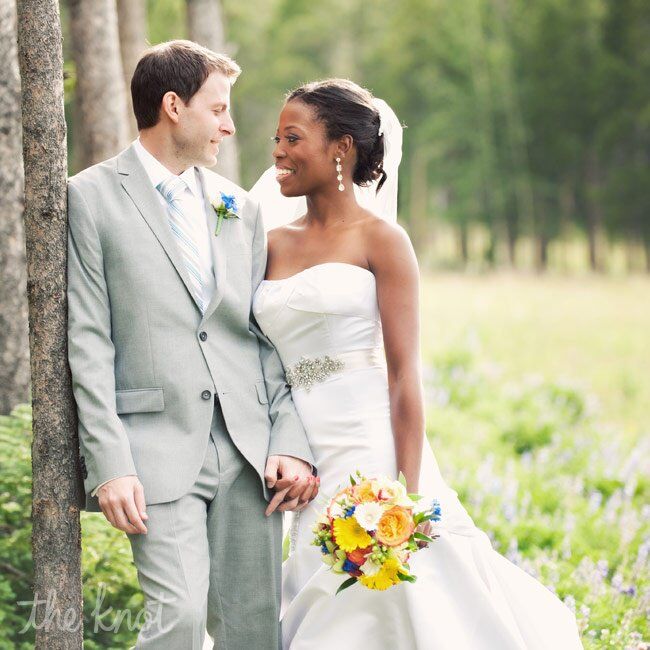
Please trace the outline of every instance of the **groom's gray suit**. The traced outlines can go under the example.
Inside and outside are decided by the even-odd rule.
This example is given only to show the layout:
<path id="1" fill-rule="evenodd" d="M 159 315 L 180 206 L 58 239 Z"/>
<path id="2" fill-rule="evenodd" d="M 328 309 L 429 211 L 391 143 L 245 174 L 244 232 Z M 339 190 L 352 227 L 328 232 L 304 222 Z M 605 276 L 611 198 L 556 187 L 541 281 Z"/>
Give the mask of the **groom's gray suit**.
<path id="1" fill-rule="evenodd" d="M 264 517 L 264 470 L 267 456 L 274 454 L 293 456 L 313 462 L 306 436 L 294 408 L 278 354 L 257 327 L 251 312 L 251 298 L 264 274 L 266 260 L 264 231 L 258 206 L 240 188 L 208 170 L 200 169 L 206 213 L 216 226 L 216 215 L 208 201 L 223 192 L 237 196 L 240 218 L 225 219 L 218 237 L 210 232 L 216 289 L 204 314 L 200 310 L 163 206 L 132 145 L 116 157 L 85 170 L 69 180 L 69 329 L 69 358 L 79 418 L 80 450 L 88 510 L 100 510 L 92 489 L 113 478 L 136 473 L 143 485 L 147 507 L 148 535 L 129 535 L 141 584 L 148 600 L 174 600 L 170 605 L 150 604 L 152 627 L 139 635 L 138 647 L 177 650 L 201 647 L 205 617 L 218 648 L 276 649 L 280 567 L 280 514 Z"/>

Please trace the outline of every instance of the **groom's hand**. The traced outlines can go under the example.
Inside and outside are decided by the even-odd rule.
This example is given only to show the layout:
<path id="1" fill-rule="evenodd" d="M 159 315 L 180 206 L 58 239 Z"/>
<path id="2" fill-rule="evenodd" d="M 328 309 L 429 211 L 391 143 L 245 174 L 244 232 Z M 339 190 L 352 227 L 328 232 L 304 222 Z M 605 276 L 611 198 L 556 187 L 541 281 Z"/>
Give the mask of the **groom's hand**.
<path id="1" fill-rule="evenodd" d="M 265 472 L 266 485 L 270 489 L 274 489 L 275 493 L 266 510 L 267 517 L 276 510 L 281 511 L 300 509 L 304 508 L 316 495 L 318 491 L 319 479 L 313 476 L 310 465 L 304 461 L 295 457 L 274 455 L 268 457 Z"/>
<path id="2" fill-rule="evenodd" d="M 99 504 L 107 520 L 116 528 L 130 534 L 147 534 L 147 529 L 143 521 L 147 518 L 143 486 L 136 476 L 124 476 L 110 481 L 100 487 L 97 493 Z"/>

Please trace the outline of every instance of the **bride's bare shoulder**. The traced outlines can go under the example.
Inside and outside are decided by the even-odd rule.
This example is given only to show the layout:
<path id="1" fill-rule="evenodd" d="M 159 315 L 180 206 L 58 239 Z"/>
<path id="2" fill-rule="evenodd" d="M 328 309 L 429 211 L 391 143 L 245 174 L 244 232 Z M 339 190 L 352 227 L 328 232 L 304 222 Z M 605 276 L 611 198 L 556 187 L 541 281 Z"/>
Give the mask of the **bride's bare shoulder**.
<path id="1" fill-rule="evenodd" d="M 366 217 L 363 222 L 364 233 L 369 242 L 373 245 L 385 246 L 410 244 L 410 239 L 408 233 L 402 226 L 395 222 L 388 221 L 377 216 L 373 213 L 365 210 Z"/>
<path id="2" fill-rule="evenodd" d="M 381 269 L 403 269 L 405 265 L 409 267 L 417 264 L 411 240 L 406 230 L 399 224 L 387 221 L 369 213 L 371 216 L 364 225 L 364 231 L 368 261 L 371 267 L 377 271 Z"/>

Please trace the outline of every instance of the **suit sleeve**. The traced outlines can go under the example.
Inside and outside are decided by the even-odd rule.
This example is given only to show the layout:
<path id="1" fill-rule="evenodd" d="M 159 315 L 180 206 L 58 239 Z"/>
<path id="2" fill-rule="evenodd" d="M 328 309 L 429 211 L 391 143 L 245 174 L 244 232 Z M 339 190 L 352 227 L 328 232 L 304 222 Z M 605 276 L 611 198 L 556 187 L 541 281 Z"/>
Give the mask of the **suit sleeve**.
<path id="1" fill-rule="evenodd" d="M 268 455 L 284 455 L 299 458 L 314 466 L 314 461 L 304 428 L 295 408 L 289 387 L 286 382 L 285 372 L 279 356 L 271 341 L 266 337 L 257 323 L 251 308 L 250 329 L 258 337 L 261 362 L 269 400 L 269 413 L 272 424 L 270 445 Z M 252 256 L 252 296 L 265 276 L 267 256 L 265 232 L 260 207 L 255 205 L 256 212 Z"/>
<path id="2" fill-rule="evenodd" d="M 104 270 L 104 261 L 98 230 L 88 205 L 78 187 L 71 181 L 68 185 L 68 352 L 74 396 L 77 404 L 81 453 L 85 460 L 86 474 L 84 484 L 87 494 L 104 482 L 118 477 L 137 474 L 133 460 L 127 435 L 116 411 L 114 362 L 115 351 L 111 337 L 111 319 L 109 298 Z"/>

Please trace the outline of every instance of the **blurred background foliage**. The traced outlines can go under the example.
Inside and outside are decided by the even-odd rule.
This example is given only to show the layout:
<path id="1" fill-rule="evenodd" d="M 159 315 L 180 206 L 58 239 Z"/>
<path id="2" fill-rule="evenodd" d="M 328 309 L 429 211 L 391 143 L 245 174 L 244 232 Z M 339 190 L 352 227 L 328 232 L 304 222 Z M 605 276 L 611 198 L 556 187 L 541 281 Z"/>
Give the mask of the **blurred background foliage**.
<path id="1" fill-rule="evenodd" d="M 244 71 L 233 92 L 233 108 L 238 131 L 242 185 L 248 189 L 271 162 L 271 142 L 284 93 L 302 82 L 333 76 L 350 77 L 390 103 L 406 126 L 404 158 L 400 172 L 400 215 L 416 243 L 421 261 L 431 266 L 483 268 L 504 265 L 578 271 L 588 267 L 617 271 L 650 270 L 650 23 L 650 4 L 642 0 L 405 0 L 328 0 L 318 3 L 301 0 L 224 0 L 221 4 L 228 53 L 235 57 Z M 147 2 L 148 40 L 151 44 L 188 35 L 184 0 L 151 0 Z M 75 122 L 70 123 L 74 144 Z"/>

